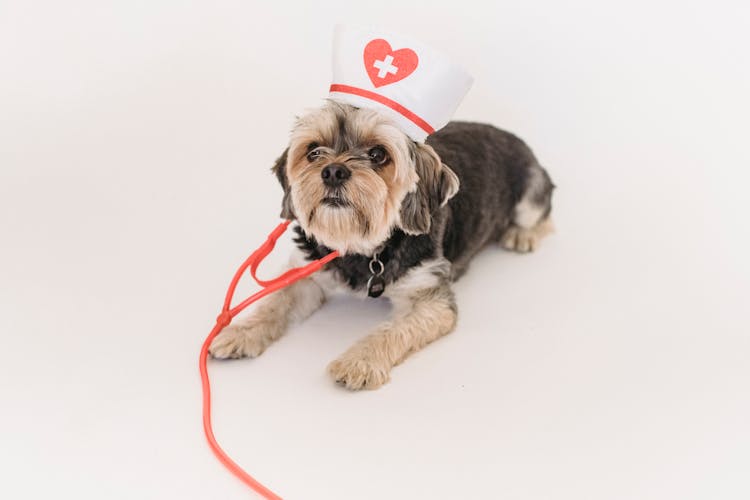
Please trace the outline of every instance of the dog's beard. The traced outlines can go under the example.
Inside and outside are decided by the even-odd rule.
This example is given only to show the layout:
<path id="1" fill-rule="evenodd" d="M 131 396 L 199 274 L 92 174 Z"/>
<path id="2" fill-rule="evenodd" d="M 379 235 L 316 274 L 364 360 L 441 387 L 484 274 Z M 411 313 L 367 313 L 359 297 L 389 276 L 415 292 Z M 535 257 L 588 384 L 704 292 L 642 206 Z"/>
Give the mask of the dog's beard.
<path id="1" fill-rule="evenodd" d="M 370 254 L 389 236 L 393 222 L 395 209 L 388 197 L 388 191 L 383 182 L 378 180 L 375 173 L 356 172 L 346 185 L 335 189 L 325 187 L 321 181 L 318 170 L 311 169 L 300 177 L 292 186 L 292 197 L 298 219 L 303 230 L 314 237 L 319 243 L 344 253 L 355 253 Z"/>

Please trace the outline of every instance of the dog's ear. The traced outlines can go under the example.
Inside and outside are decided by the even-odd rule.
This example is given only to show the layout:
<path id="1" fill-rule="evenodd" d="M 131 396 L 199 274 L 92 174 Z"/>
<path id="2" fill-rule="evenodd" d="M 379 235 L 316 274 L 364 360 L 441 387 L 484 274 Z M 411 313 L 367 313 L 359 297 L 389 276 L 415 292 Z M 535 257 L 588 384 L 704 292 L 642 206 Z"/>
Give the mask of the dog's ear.
<path id="1" fill-rule="evenodd" d="M 273 173 L 275 174 L 281 185 L 284 191 L 282 205 L 281 218 L 290 220 L 296 218 L 293 210 L 289 183 L 286 174 L 286 167 L 288 155 L 288 147 L 277 160 L 272 168 Z"/>
<path id="2" fill-rule="evenodd" d="M 431 146 L 419 143 L 414 143 L 410 153 L 419 179 L 415 190 L 408 193 L 402 202 L 400 210 L 400 226 L 407 234 L 425 234 L 429 232 L 433 214 L 457 193 L 459 188 L 459 180 L 457 176 L 448 166 L 444 164 Z"/>

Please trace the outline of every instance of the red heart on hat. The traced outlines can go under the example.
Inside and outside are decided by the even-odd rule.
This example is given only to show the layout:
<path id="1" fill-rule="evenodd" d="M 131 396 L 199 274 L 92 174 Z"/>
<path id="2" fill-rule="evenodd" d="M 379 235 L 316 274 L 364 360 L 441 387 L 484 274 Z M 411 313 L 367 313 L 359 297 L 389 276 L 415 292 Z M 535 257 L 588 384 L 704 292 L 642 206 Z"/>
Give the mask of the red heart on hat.
<path id="1" fill-rule="evenodd" d="M 418 64 L 418 56 L 412 49 L 404 48 L 397 50 L 392 50 L 391 46 L 385 39 L 374 39 L 366 45 L 363 55 L 365 68 L 371 81 L 376 88 L 402 80 L 414 72 Z"/>

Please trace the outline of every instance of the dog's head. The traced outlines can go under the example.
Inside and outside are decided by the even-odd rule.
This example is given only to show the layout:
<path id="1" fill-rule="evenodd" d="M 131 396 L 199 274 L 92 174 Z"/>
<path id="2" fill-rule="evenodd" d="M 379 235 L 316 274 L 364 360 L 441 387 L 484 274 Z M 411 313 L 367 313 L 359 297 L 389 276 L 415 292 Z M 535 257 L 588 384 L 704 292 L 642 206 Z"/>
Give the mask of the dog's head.
<path id="1" fill-rule="evenodd" d="M 371 254 L 397 227 L 410 234 L 423 234 L 429 232 L 434 212 L 456 194 L 459 184 L 456 174 L 442 162 L 432 147 L 413 141 L 384 116 L 375 111 L 329 101 L 326 105 L 298 119 L 293 129 L 289 147 L 277 161 L 273 169 L 284 189 L 282 217 L 290 219 L 296 218 L 304 231 L 326 246 L 344 253 Z"/>

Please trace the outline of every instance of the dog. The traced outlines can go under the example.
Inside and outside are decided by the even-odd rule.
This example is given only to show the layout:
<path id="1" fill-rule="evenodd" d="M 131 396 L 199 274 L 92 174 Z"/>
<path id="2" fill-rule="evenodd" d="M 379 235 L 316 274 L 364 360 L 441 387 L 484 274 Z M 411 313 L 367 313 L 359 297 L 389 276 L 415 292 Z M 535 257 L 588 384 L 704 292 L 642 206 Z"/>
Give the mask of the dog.
<path id="1" fill-rule="evenodd" d="M 225 328 L 209 347 L 212 357 L 221 359 L 259 356 L 269 345 L 283 335 L 291 323 L 305 319 L 325 303 L 332 293 L 343 289 L 361 297 L 383 295 L 393 302 L 392 318 L 355 344 L 327 367 L 334 381 L 351 390 L 376 389 L 389 381 L 392 368 L 407 356 L 455 329 L 458 313 L 451 284 L 466 272 L 472 258 L 488 244 L 495 243 L 519 252 L 531 252 L 552 228 L 550 217 L 553 182 L 524 142 L 512 134 L 486 124 L 454 121 L 427 138 L 423 144 L 412 140 L 383 115 L 376 111 L 330 101 L 296 120 L 289 145 L 272 168 L 283 189 L 282 218 L 297 220 L 297 248 L 290 263 L 299 265 L 337 250 L 342 254 L 320 272 L 295 283 L 266 298 L 249 317 Z"/>

